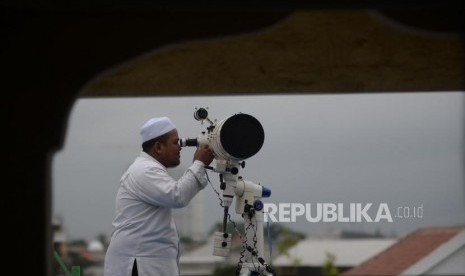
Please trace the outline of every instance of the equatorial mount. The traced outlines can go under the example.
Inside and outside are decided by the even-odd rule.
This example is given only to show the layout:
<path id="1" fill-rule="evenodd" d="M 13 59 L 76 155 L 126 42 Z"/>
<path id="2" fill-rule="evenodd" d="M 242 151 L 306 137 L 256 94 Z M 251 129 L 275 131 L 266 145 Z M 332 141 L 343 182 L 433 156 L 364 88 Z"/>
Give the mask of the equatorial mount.
<path id="1" fill-rule="evenodd" d="M 218 122 L 209 119 L 207 108 L 195 108 L 194 118 L 202 123 L 206 120 L 210 124 L 204 132 L 196 138 L 187 138 L 179 140 L 180 146 L 197 146 L 208 145 L 212 151 L 215 158 L 214 166 L 205 167 L 219 174 L 222 193 L 221 205 L 224 209 L 223 226 L 221 231 L 215 233 L 213 255 L 218 256 L 229 256 L 231 247 L 231 233 L 227 233 L 227 225 L 230 207 L 235 197 L 235 212 L 244 219 L 244 226 L 245 238 L 243 244 L 245 260 L 239 259 L 238 272 L 241 276 L 252 275 L 274 275 L 274 271 L 265 261 L 263 257 L 264 250 L 263 229 L 264 216 L 262 199 L 271 196 L 271 190 L 259 184 L 244 180 L 239 174 L 240 169 L 245 167 L 245 159 L 252 157 L 260 150 L 264 142 L 264 130 L 259 121 L 251 115 L 240 113 L 235 114 Z"/>

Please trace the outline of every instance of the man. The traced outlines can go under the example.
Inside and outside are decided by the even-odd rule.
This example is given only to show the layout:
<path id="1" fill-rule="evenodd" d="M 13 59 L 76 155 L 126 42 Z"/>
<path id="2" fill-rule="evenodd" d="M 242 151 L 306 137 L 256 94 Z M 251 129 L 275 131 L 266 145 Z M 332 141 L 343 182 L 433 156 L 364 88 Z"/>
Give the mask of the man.
<path id="1" fill-rule="evenodd" d="M 180 164 L 180 150 L 178 132 L 169 118 L 163 117 L 150 119 L 141 127 L 140 132 L 142 139 L 142 151 L 121 178 L 116 198 L 116 215 L 113 221 L 113 230 L 109 246 L 105 257 L 104 268 L 104 276 L 172 276 L 179 275 L 179 239 L 174 221 L 170 209 L 185 207 L 195 195 L 207 185 L 207 181 L 204 167 L 210 164 L 214 157 L 208 146 L 198 148 L 194 154 L 193 163 L 179 180 L 174 180 L 167 172 L 166 168 L 174 167 Z"/>

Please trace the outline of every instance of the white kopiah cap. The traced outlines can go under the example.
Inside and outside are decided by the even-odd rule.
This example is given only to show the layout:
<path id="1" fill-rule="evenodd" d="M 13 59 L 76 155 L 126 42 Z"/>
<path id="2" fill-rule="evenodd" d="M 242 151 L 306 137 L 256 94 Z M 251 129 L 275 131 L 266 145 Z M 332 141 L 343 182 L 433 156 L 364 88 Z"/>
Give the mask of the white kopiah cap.
<path id="1" fill-rule="evenodd" d="M 163 135 L 176 128 L 169 118 L 165 117 L 155 117 L 157 118 L 152 118 L 149 120 L 141 127 L 140 132 L 142 139 L 142 143 L 143 143 L 152 139 Z"/>

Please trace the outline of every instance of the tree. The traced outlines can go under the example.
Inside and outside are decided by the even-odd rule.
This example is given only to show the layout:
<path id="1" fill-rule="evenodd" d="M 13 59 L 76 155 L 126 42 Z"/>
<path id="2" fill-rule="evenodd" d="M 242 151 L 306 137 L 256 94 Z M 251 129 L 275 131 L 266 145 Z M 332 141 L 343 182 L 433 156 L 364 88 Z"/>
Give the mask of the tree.
<path id="1" fill-rule="evenodd" d="M 339 275 L 339 271 L 337 267 L 334 266 L 334 264 L 336 257 L 335 255 L 327 252 L 326 255 L 326 259 L 322 267 L 322 274 L 325 276 L 337 276 Z"/>

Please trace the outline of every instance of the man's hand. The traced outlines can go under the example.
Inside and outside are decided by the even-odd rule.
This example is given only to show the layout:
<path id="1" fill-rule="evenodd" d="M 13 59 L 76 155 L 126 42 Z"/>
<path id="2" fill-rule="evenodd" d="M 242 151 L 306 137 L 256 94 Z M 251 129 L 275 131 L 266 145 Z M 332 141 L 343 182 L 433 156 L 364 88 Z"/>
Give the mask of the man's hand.
<path id="1" fill-rule="evenodd" d="M 195 151 L 194 156 L 194 160 L 198 160 L 204 163 L 205 166 L 207 166 L 213 161 L 214 157 L 214 156 L 211 150 L 208 146 L 209 145 L 202 145 L 204 146 L 200 147 Z"/>

